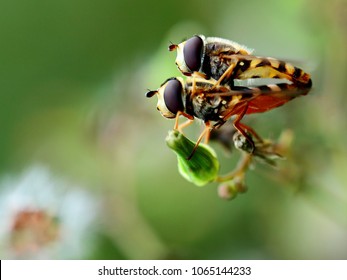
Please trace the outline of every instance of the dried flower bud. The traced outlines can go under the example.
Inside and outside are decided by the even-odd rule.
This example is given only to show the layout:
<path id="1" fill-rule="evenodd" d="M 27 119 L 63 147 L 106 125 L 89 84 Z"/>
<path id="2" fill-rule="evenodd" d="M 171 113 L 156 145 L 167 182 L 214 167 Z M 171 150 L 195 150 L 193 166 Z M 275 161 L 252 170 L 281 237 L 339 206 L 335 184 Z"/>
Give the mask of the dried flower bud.
<path id="1" fill-rule="evenodd" d="M 244 181 L 244 176 L 243 172 L 240 176 L 236 176 L 232 179 L 218 186 L 218 196 L 222 198 L 228 200 L 234 199 L 237 195 L 239 193 L 243 193 L 247 191 L 247 188 Z"/>
<path id="2" fill-rule="evenodd" d="M 234 144 L 236 148 L 249 154 L 252 154 L 253 157 L 266 163 L 272 166 L 276 166 L 276 160 L 283 158 L 277 151 L 277 144 L 270 140 L 265 139 L 260 141 L 259 139 L 254 139 L 250 133 L 247 133 L 248 137 L 253 141 L 254 147 L 252 145 L 241 133 L 237 131 L 233 137 Z"/>
<path id="3" fill-rule="evenodd" d="M 230 184 L 230 182 L 226 183 L 224 183 L 218 186 L 218 196 L 223 199 L 227 200 L 231 200 L 233 199 L 237 196 L 238 192 L 235 188 L 233 184 Z"/>
<path id="4" fill-rule="evenodd" d="M 245 136 L 244 136 L 238 131 L 236 131 L 233 136 L 234 146 L 238 149 L 244 151 L 248 153 L 252 153 L 253 149 L 252 143 L 251 143 L 247 140 Z M 249 138 L 253 140 L 251 134 L 248 134 Z"/>

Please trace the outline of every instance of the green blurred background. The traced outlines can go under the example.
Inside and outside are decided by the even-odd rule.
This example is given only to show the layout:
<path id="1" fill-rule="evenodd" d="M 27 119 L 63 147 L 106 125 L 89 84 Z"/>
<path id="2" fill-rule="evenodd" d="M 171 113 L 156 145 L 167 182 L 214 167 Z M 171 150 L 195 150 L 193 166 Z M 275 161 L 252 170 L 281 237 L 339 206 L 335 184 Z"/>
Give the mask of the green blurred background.
<path id="1" fill-rule="evenodd" d="M 347 4 L 345 0 L 241 1 L 224 0 L 206 1 L 161 1 L 89 0 L 33 1 L 7 0 L 0 2 L 0 172 L 2 179 L 8 175 L 14 178 L 36 163 L 46 166 L 54 176 L 75 182 L 99 202 L 98 219 L 91 227 L 89 241 L 82 245 L 91 248 L 77 258 L 106 259 L 347 259 L 347 115 L 346 110 L 347 68 Z M 166 51 L 170 41 L 177 43 L 195 34 L 227 38 L 255 49 L 255 54 L 291 60 L 312 74 L 314 88 L 310 94 L 268 113 L 246 117 L 245 122 L 252 125 L 262 136 L 276 139 L 285 128 L 294 131 L 292 152 L 286 161 L 281 162 L 278 170 L 259 164 L 247 174 L 248 192 L 231 201 L 224 201 L 218 197 L 215 183 L 199 188 L 185 181 L 178 173 L 175 155 L 168 149 L 164 139 L 174 123 L 161 117 L 156 108 L 156 99 L 145 99 L 146 88 L 155 89 L 168 77 L 180 75 L 174 64 L 175 54 Z M 235 151 L 228 157 L 218 145 L 214 145 L 225 170 L 230 170 L 240 155 Z M 199 125 L 187 129 L 193 138 L 199 134 Z"/>

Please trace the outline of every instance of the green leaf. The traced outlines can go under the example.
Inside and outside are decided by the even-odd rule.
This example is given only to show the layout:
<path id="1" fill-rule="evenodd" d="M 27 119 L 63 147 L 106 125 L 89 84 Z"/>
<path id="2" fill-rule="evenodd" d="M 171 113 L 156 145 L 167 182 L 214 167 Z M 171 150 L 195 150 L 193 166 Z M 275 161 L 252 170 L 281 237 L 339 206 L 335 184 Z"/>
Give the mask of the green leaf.
<path id="1" fill-rule="evenodd" d="M 218 160 L 216 154 L 212 148 L 207 145 L 203 144 L 199 144 L 193 156 L 188 160 L 188 158 L 191 154 L 195 146 L 195 142 L 193 142 L 184 136 L 183 134 L 176 130 L 171 130 L 173 131 L 169 131 L 166 141 L 167 145 L 177 154 L 178 164 L 178 168 L 181 175 L 187 180 L 193 183 L 198 186 L 203 186 L 210 182 L 215 180 L 218 175 L 220 165 Z"/>

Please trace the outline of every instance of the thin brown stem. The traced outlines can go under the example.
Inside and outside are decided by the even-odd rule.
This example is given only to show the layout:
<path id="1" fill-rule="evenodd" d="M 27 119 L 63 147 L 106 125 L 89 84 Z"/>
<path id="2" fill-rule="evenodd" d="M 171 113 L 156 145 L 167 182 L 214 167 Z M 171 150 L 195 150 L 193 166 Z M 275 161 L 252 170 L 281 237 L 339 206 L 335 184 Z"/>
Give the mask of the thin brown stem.
<path id="1" fill-rule="evenodd" d="M 226 182 L 231 180 L 235 178 L 235 177 L 244 176 L 244 174 L 248 168 L 251 163 L 252 159 L 252 155 L 248 153 L 243 153 L 243 155 L 238 164 L 236 168 L 231 172 L 227 174 L 222 176 L 218 176 L 215 180 L 217 182 Z"/>

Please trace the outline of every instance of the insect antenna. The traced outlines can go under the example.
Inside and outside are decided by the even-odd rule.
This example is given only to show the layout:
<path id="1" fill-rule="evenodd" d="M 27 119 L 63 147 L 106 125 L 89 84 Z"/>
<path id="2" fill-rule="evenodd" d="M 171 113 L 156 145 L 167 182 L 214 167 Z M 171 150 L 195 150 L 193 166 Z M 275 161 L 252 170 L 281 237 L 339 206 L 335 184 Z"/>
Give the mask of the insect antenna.
<path id="1" fill-rule="evenodd" d="M 173 50 L 177 49 L 178 45 L 173 43 L 170 41 L 170 44 L 168 48 L 169 51 L 175 51 Z"/>
<path id="2" fill-rule="evenodd" d="M 152 97 L 159 92 L 156 90 L 152 90 L 146 89 L 149 91 L 144 95 L 148 98 L 151 98 Z"/>

